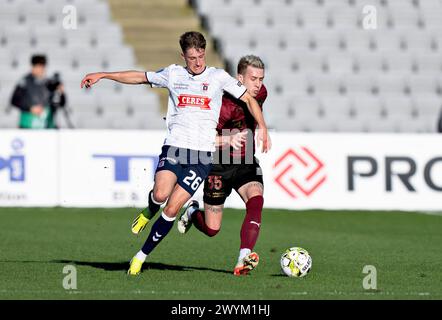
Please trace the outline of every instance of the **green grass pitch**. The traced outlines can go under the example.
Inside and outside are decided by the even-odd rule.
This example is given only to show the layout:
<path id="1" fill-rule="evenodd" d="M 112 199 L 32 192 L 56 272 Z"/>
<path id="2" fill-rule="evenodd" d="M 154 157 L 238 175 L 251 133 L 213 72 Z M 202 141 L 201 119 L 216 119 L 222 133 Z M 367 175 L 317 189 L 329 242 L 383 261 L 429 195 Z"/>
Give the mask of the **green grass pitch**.
<path id="1" fill-rule="evenodd" d="M 193 228 L 185 235 L 179 234 L 175 227 L 150 256 L 140 276 L 133 278 L 126 275 L 129 260 L 141 247 L 149 231 L 149 226 L 139 238 L 131 234 L 130 225 L 138 211 L 134 209 L 84 209 L 44 208 L 34 209 L 0 208 L 0 299 L 224 299 L 442 299 L 442 216 L 403 212 L 298 211 L 264 210 L 260 237 L 255 249 L 260 255 L 260 263 L 253 273 L 245 277 L 233 277 L 232 271 L 237 258 L 239 243 L 239 233 L 245 210 L 225 210 L 221 232 L 215 238 L 208 238 Z M 281 275 L 279 261 L 282 251 L 292 246 L 302 246 L 312 254 L 313 268 L 307 277 L 301 279 L 291 278 Z M 75 265 L 77 272 L 77 290 L 65 290 L 62 285 L 64 276 L 63 269 L 66 265 Z M 363 283 L 365 265 L 375 265 L 377 276 L 377 290 L 364 290 Z"/>

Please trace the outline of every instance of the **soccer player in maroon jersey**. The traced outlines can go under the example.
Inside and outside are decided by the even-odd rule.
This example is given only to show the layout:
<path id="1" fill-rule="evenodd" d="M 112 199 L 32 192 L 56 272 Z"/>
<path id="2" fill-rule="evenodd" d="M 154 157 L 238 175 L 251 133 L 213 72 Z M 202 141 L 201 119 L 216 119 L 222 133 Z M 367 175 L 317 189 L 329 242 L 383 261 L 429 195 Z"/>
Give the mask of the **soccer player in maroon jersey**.
<path id="1" fill-rule="evenodd" d="M 204 183 L 204 210 L 200 210 L 198 202 L 194 200 L 190 202 L 186 210 L 180 217 L 178 224 L 179 233 L 186 233 L 193 224 L 199 230 L 210 237 L 214 236 L 220 231 L 224 202 L 233 189 L 240 195 L 246 206 L 246 214 L 240 233 L 241 243 L 238 261 L 234 269 L 234 275 L 246 274 L 257 266 L 260 257 L 253 250 L 258 238 L 261 222 L 261 216 L 263 205 L 263 183 L 262 172 L 255 155 L 255 148 L 254 135 L 257 124 L 243 102 L 226 93 L 223 96 L 221 112 L 217 128 L 218 133 L 217 142 L 218 148 L 214 156 L 214 163 L 210 172 Z M 238 64 L 237 73 L 237 78 L 247 89 L 250 95 L 256 99 L 261 108 L 267 96 L 267 90 L 263 84 L 264 74 L 264 64 L 260 58 L 252 55 L 248 55 L 241 58 Z M 226 149 L 228 153 L 228 162 L 224 161 Z"/>

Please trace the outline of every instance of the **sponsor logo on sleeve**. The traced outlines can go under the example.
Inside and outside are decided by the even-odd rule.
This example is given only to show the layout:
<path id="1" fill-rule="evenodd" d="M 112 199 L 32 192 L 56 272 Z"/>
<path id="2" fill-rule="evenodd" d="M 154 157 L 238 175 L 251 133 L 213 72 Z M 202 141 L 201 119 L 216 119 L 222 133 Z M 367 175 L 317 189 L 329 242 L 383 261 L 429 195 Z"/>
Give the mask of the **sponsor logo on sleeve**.
<path id="1" fill-rule="evenodd" d="M 187 90 L 189 88 L 189 84 L 180 82 L 177 82 L 173 84 L 173 88 L 176 90 Z"/>

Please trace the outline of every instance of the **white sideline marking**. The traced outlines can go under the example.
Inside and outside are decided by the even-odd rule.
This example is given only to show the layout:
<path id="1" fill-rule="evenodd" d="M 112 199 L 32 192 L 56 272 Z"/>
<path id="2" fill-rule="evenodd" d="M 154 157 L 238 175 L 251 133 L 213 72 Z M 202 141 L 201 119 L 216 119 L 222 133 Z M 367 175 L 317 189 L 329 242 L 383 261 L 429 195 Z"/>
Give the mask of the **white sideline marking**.
<path id="1" fill-rule="evenodd" d="M 195 292 L 187 291 L 167 291 L 145 290 L 131 290 L 127 291 L 121 290 L 74 290 L 70 291 L 60 290 L 0 290 L 0 293 L 4 293 L 8 294 L 13 293 L 63 293 L 80 295 L 78 294 L 171 294 L 175 295 L 180 294 L 190 295 L 195 294 Z M 288 294 L 297 296 L 302 295 L 304 296 L 311 295 L 350 296 L 362 295 L 373 296 L 381 295 L 392 296 L 402 295 L 411 296 L 431 296 L 431 293 L 427 292 L 391 292 L 387 291 L 383 292 L 350 292 L 336 291 L 314 292 L 308 292 L 305 291 L 301 292 L 288 292 Z M 236 296 L 241 295 L 243 293 L 222 291 L 212 291 L 210 292 L 199 292 L 196 294 L 211 295 L 221 295 Z M 257 291 L 258 295 L 263 295 L 263 294 Z"/>
<path id="2" fill-rule="evenodd" d="M 431 215 L 438 216 L 442 216 L 442 211 L 416 211 L 416 213 L 421 214 Z"/>

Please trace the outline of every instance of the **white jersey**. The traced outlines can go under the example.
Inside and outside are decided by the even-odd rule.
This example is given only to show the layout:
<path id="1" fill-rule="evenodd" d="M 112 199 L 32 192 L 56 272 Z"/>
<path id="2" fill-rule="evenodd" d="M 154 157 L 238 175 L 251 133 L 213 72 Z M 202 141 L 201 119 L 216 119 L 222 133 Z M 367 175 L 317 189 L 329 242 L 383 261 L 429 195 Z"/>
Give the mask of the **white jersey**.
<path id="1" fill-rule="evenodd" d="M 224 70 L 212 67 L 206 67 L 205 71 L 198 75 L 193 75 L 189 73 L 185 67 L 178 65 L 170 65 L 170 66 L 157 72 L 146 72 L 146 76 L 148 81 L 152 87 L 160 87 L 169 89 L 168 110 L 166 120 L 167 129 L 168 131 L 164 144 L 182 148 L 204 151 L 215 151 L 216 129 L 221 109 L 223 89 L 238 99 L 245 93 L 246 89 L 238 80 L 232 77 Z"/>

